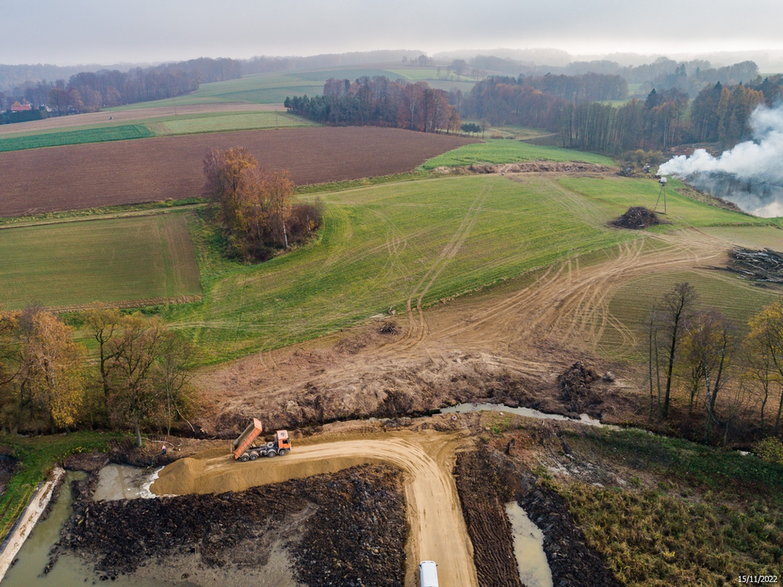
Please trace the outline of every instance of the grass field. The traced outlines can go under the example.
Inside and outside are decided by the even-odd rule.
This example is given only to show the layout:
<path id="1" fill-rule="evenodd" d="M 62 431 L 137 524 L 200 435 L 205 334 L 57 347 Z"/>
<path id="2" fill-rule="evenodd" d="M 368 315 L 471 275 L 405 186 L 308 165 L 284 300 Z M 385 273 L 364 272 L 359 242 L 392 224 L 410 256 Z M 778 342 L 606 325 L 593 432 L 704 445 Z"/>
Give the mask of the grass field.
<path id="1" fill-rule="evenodd" d="M 602 209 L 617 216 L 631 206 L 645 206 L 651 209 L 655 206 L 660 189 L 659 184 L 651 179 L 628 179 L 615 176 L 596 178 L 572 177 L 562 177 L 559 181 L 561 185 L 585 197 Z M 683 184 L 676 180 L 672 180 L 666 190 L 667 206 L 666 219 L 680 226 L 711 227 L 720 226 L 772 226 L 779 221 L 759 218 L 704 204 L 680 194 L 676 189 Z M 667 225 L 661 225 L 652 230 L 668 230 Z M 661 201 L 658 209 L 663 209 Z"/>
<path id="2" fill-rule="evenodd" d="M 226 112 L 191 114 L 143 119 L 131 124 L 109 124 L 64 130 L 50 130 L 36 133 L 30 132 L 8 135 L 0 138 L 0 152 L 57 146 L 165 136 L 241 130 L 304 127 L 318 126 L 317 124 L 300 117 L 283 112 L 266 111 L 268 112 Z"/>
<path id="3" fill-rule="evenodd" d="M 29 437 L 5 434 L 0 436 L 0 442 L 3 446 L 11 448 L 15 457 L 20 461 L 19 469 L 10 480 L 5 490 L 0 497 L 0 541 L 4 539 L 26 506 L 37 486 L 58 461 L 75 452 L 105 451 L 112 440 L 121 439 L 122 435 L 114 433 L 103 433 L 92 431 L 83 431 L 74 433 Z"/>
<path id="4" fill-rule="evenodd" d="M 566 432 L 567 441 L 576 462 L 588 462 L 591 471 L 613 471 L 598 483 L 562 478 L 544 481 L 566 497 L 571 511 L 584 531 L 588 543 L 602 554 L 622 584 L 646 586 L 675 585 L 728 585 L 737 582 L 737 576 L 748 572 L 773 575 L 780 572 L 783 555 L 783 466 L 763 462 L 754 455 L 743 456 L 738 453 L 638 431 L 591 431 Z M 623 484 L 611 481 L 611 477 L 624 479 Z"/>
<path id="5" fill-rule="evenodd" d="M 168 214 L 164 215 L 3 229 L 0 234 L 0 299 L 5 309 L 20 308 L 35 302 L 50 306 L 84 305 L 93 301 L 118 302 L 132 300 L 155 300 L 200 294 L 198 271 L 184 214 Z"/>
<path id="6" fill-rule="evenodd" d="M 54 131 L 42 133 L 30 134 L 0 138 L 0 152 L 75 144 L 92 143 L 143 138 L 154 136 L 153 132 L 143 124 L 109 126 L 63 131 Z"/>
<path id="7" fill-rule="evenodd" d="M 704 309 L 715 308 L 722 312 L 733 324 L 740 336 L 747 332 L 747 320 L 762 308 L 780 298 L 783 293 L 781 288 L 760 288 L 739 279 L 734 274 L 714 270 L 674 271 L 633 279 L 618 288 L 609 303 L 609 312 L 633 332 L 638 342 L 637 348 L 629 348 L 615 330 L 607 330 L 600 344 L 601 351 L 609 356 L 635 358 L 645 352 L 647 322 L 652 304 L 680 282 L 687 282 L 694 286 L 698 294 L 697 307 Z"/>
<path id="8" fill-rule="evenodd" d="M 417 285 L 434 264 L 442 262 L 443 268 L 423 295 L 425 304 L 482 287 L 551 263 L 566 256 L 609 247 L 636 236 L 597 225 L 570 212 L 570 200 L 555 184 L 527 186 L 504 178 L 476 176 L 414 181 L 322 194 L 328 210 L 321 239 L 299 250 L 257 266 L 243 266 L 221 259 L 207 227 L 196 221 L 198 255 L 205 291 L 204 302 L 172 309 L 169 318 L 192 332 L 205 354 L 205 362 L 215 362 L 263 348 L 271 348 L 323 334 L 394 306 L 402 310 L 409 295 L 422 293 Z M 448 260 L 441 259 L 444 250 L 456 244 L 458 252 Z"/>
<path id="9" fill-rule="evenodd" d="M 444 89 L 458 88 L 468 92 L 475 82 L 469 78 L 455 75 L 442 68 L 439 76 L 437 67 L 406 67 L 394 65 L 388 67 L 380 65 L 374 67 L 362 66 L 343 68 L 331 68 L 285 73 L 266 73 L 249 75 L 239 79 L 205 84 L 191 94 L 168 99 L 141 103 L 115 108 L 120 110 L 178 105 L 223 102 L 244 102 L 262 104 L 281 104 L 287 96 L 302 95 L 306 94 L 310 96 L 322 94 L 324 82 L 330 78 L 354 80 L 364 76 L 384 76 L 390 79 L 405 79 L 413 82 L 425 81 L 433 87 Z"/>
<path id="10" fill-rule="evenodd" d="M 429 160 L 422 165 L 422 169 L 433 169 L 440 166 L 464 166 L 481 163 L 497 164 L 539 160 L 560 161 L 579 161 L 604 165 L 613 165 L 613 161 L 608 157 L 601 155 L 585 152 L 548 146 L 540 146 L 513 140 L 489 139 L 484 142 L 466 145 Z"/>

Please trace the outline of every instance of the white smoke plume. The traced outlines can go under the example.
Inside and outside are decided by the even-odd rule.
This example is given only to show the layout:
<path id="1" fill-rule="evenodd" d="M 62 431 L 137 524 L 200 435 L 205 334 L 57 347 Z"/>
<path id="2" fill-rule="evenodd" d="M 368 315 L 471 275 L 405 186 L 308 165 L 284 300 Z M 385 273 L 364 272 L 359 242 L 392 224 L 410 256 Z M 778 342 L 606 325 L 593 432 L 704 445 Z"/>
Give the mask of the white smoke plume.
<path id="1" fill-rule="evenodd" d="M 697 188 L 734 203 L 744 211 L 760 217 L 772 217 L 783 216 L 783 104 L 773 109 L 762 106 L 756 108 L 749 119 L 754 139 L 739 144 L 715 158 L 703 149 L 697 149 L 691 157 L 677 156 L 660 166 L 657 174 L 678 176 Z"/>

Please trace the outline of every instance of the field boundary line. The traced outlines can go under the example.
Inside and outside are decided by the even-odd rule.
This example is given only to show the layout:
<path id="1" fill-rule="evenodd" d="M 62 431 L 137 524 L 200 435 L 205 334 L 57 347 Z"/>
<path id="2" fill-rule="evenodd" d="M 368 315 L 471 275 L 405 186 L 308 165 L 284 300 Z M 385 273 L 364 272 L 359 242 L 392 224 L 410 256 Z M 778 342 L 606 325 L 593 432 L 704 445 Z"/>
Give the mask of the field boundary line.
<path id="1" fill-rule="evenodd" d="M 46 226 L 82 222 L 87 222 L 128 218 L 144 217 L 196 210 L 206 207 L 209 204 L 205 203 L 189 204 L 173 207 L 157 208 L 145 210 L 132 211 L 92 215 L 68 217 L 64 218 L 25 222 L 4 224 L 0 224 L 0 230 L 6 230 L 18 228 L 26 228 L 38 226 Z"/>

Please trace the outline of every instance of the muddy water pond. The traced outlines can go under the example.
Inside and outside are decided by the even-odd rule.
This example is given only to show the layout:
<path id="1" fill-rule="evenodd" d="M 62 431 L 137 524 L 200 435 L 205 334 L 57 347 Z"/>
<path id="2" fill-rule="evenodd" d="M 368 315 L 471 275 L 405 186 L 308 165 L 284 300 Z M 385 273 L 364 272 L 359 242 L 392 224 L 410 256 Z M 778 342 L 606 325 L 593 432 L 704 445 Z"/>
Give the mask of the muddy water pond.
<path id="1" fill-rule="evenodd" d="M 53 502 L 48 517 L 38 522 L 17 555 L 17 561 L 7 572 L 1 583 L 5 587 L 37 585 L 59 587 L 100 582 L 101 577 L 97 574 L 78 557 L 62 554 L 48 574 L 43 573 L 48 562 L 50 550 L 59 538 L 60 531 L 72 511 L 72 501 L 71 482 L 78 479 L 84 479 L 87 474 L 80 472 L 68 472 L 57 497 Z M 103 499 L 121 499 L 110 496 L 126 490 L 117 479 L 128 477 L 119 474 L 118 465 L 109 465 L 104 469 L 109 469 L 106 476 Z M 111 584 L 126 587 L 153 587 L 167 585 L 161 581 L 136 577 L 117 577 Z M 187 587 L 188 583 L 179 581 L 176 585 Z M 141 494 L 141 488 L 137 488 L 137 492 Z M 137 472 L 146 470 L 136 469 Z"/>
<path id="2" fill-rule="evenodd" d="M 38 522 L 18 553 L 16 562 L 0 582 L 1 586 L 36 586 L 67 587 L 74 585 L 109 584 L 124 587 L 197 587 L 201 585 L 222 585 L 229 587 L 254 583 L 272 587 L 290 587 L 298 585 L 290 569 L 289 553 L 279 541 L 270 546 L 267 564 L 248 573 L 237 570 L 210 567 L 201 564 L 198 556 L 177 555 L 158 560 L 151 559 L 132 575 L 119 575 L 109 580 L 93 569 L 91 560 L 63 553 L 49 572 L 44 574 L 51 549 L 59 539 L 61 529 L 72 512 L 71 481 L 85 478 L 86 473 L 68 472 L 47 518 Z M 158 469 L 144 469 L 128 466 L 111 464 L 101 469 L 93 497 L 94 501 L 108 501 L 124 499 L 155 498 L 148 489 L 157 477 Z"/>
<path id="3" fill-rule="evenodd" d="M 543 547 L 544 537 L 543 533 L 529 518 L 523 508 L 515 502 L 511 502 L 506 505 L 506 514 L 512 527 L 515 555 L 522 583 L 528 587 L 553 587 L 553 582 L 551 571 Z"/>

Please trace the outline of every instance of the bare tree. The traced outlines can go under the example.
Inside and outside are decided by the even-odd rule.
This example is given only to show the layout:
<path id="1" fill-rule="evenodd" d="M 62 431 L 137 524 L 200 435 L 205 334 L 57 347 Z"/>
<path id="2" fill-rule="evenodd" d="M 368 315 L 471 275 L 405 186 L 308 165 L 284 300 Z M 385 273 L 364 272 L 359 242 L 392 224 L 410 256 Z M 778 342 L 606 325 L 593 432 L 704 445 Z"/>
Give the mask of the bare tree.
<path id="1" fill-rule="evenodd" d="M 154 376 L 154 367 L 164 340 L 164 328 L 160 320 L 156 318 L 148 320 L 136 315 L 123 318 L 122 333 L 113 338 L 109 344 L 112 359 L 109 368 L 110 387 L 112 391 L 109 401 L 110 414 L 117 425 L 131 427 L 135 432 L 138 446 L 142 445 L 141 428 L 148 420 L 160 412 L 162 394 L 156 384 Z"/>
<path id="2" fill-rule="evenodd" d="M 770 371 L 778 381 L 783 380 L 783 302 L 777 301 L 764 308 L 749 321 L 750 331 L 747 338 L 747 343 L 758 349 L 763 349 L 771 364 Z M 774 427 L 776 431 L 780 431 L 781 419 L 783 412 L 783 393 L 781 393 L 777 410 Z"/>
<path id="3" fill-rule="evenodd" d="M 97 303 L 90 306 L 83 314 L 86 323 L 98 345 L 99 357 L 99 371 L 104 398 L 108 398 L 110 391 L 108 374 L 109 362 L 116 357 L 116 346 L 110 353 L 109 344 L 121 330 L 122 316 L 118 309 Z"/>
<path id="4" fill-rule="evenodd" d="M 189 361 L 193 358 L 194 346 L 175 332 L 166 332 L 162 338 L 155 376 L 163 397 L 167 435 L 170 435 L 173 422 L 178 417 L 186 421 L 191 407 L 191 390 L 190 385 L 192 374 L 187 368 Z"/>
<path id="5" fill-rule="evenodd" d="M 683 360 L 691 374 L 693 386 L 703 383 L 705 392 L 706 423 L 705 432 L 708 437 L 712 435 L 713 429 L 719 422 L 716 410 L 717 399 L 726 384 L 728 367 L 734 345 L 731 325 L 722 314 L 714 310 L 693 313 L 684 324 L 684 335 L 682 340 Z M 690 393 L 694 393 L 694 386 Z"/>
<path id="6" fill-rule="evenodd" d="M 656 342 L 656 368 L 658 368 L 658 354 L 657 345 L 660 345 L 664 355 L 666 376 L 662 402 L 659 411 L 660 418 L 664 419 L 668 417 L 671 403 L 671 396 L 674 368 L 677 356 L 678 346 L 682 335 L 685 321 L 691 312 L 697 298 L 696 290 L 687 282 L 676 284 L 670 292 L 666 293 L 656 305 L 657 309 L 654 317 L 651 321 L 652 337 Z"/>

